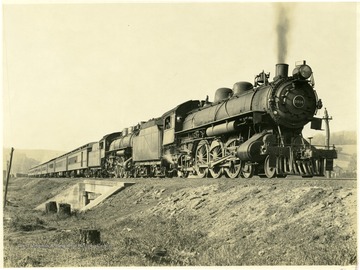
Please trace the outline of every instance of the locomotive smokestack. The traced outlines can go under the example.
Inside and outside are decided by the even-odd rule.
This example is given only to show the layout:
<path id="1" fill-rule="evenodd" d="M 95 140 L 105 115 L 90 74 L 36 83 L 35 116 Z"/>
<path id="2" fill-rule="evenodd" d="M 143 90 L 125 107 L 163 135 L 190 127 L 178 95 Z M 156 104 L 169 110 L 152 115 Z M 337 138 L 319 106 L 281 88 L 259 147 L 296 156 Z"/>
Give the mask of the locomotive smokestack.
<path id="1" fill-rule="evenodd" d="M 280 78 L 284 78 L 288 77 L 288 69 L 289 65 L 284 63 L 278 63 L 280 64 L 276 64 L 276 73 L 274 79 Z"/>

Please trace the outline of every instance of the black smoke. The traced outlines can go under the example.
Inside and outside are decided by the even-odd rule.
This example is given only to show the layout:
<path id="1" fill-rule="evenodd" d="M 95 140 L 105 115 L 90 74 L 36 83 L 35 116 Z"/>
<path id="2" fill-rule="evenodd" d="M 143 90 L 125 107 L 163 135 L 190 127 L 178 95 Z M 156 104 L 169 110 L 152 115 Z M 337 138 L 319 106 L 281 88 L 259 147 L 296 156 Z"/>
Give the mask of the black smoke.
<path id="1" fill-rule="evenodd" d="M 277 53 L 278 63 L 285 63 L 287 55 L 289 44 L 289 36 L 291 23 L 290 16 L 291 16 L 292 4 L 279 3 L 275 3 L 276 26 L 277 38 Z"/>

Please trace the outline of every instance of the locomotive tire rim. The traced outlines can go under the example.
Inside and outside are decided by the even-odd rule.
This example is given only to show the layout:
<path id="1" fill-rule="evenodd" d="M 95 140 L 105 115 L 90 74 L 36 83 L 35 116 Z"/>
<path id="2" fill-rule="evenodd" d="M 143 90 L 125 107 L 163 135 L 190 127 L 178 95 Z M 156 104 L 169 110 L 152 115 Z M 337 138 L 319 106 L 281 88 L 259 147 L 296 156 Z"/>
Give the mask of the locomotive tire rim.
<path id="1" fill-rule="evenodd" d="M 269 156 L 267 156 L 264 163 L 264 171 L 267 178 L 274 178 L 276 175 L 276 168 L 273 168 L 269 166 L 269 158 L 270 160 Z"/>

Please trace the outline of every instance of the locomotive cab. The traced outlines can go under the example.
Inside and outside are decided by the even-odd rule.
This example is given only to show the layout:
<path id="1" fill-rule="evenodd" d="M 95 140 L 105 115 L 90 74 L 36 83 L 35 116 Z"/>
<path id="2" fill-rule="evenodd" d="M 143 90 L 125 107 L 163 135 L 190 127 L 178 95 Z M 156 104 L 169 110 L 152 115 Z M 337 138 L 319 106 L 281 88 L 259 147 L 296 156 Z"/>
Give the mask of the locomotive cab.
<path id="1" fill-rule="evenodd" d="M 188 112 L 198 108 L 201 104 L 201 102 L 191 100 L 181 104 L 173 109 L 167 112 L 162 116 L 163 122 L 163 145 L 167 145 L 171 144 L 175 142 L 175 133 L 183 129 L 183 120 L 185 119 L 186 115 Z"/>
<path id="2" fill-rule="evenodd" d="M 171 113 L 171 114 L 165 117 L 164 120 L 164 130 L 163 145 L 166 145 L 174 142 L 175 138 L 175 113 Z"/>

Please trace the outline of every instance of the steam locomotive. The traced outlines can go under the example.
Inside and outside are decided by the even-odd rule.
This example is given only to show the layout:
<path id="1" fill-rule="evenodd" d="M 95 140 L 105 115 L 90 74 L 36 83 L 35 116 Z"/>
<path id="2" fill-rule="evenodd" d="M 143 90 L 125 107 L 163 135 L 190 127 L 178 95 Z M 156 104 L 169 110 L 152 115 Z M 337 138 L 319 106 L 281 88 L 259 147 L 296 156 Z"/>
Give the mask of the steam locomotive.
<path id="1" fill-rule="evenodd" d="M 161 116 L 114 133 L 106 135 L 98 142 L 89 143 L 70 152 L 30 169 L 29 176 L 50 177 L 78 176 L 95 177 L 168 177 L 177 176 L 186 177 L 192 174 L 200 178 L 207 177 L 219 178 L 223 175 L 230 178 L 250 178 L 255 175 L 269 178 L 296 175 L 305 177 L 322 176 L 333 168 L 333 160 L 338 156 L 334 147 L 316 147 L 303 138 L 302 133 L 303 127 L 311 121 L 311 129 L 321 130 L 322 119 L 314 117 L 323 104 L 314 90 L 313 73 L 311 67 L 304 61 L 295 65 L 292 76 L 288 76 L 288 64 L 277 64 L 275 77 L 270 81 L 270 73 L 262 72 L 255 77 L 254 84 L 243 81 L 235 83 L 233 88 L 221 88 L 216 91 L 214 101 L 202 100 L 190 100 L 178 105 Z"/>

